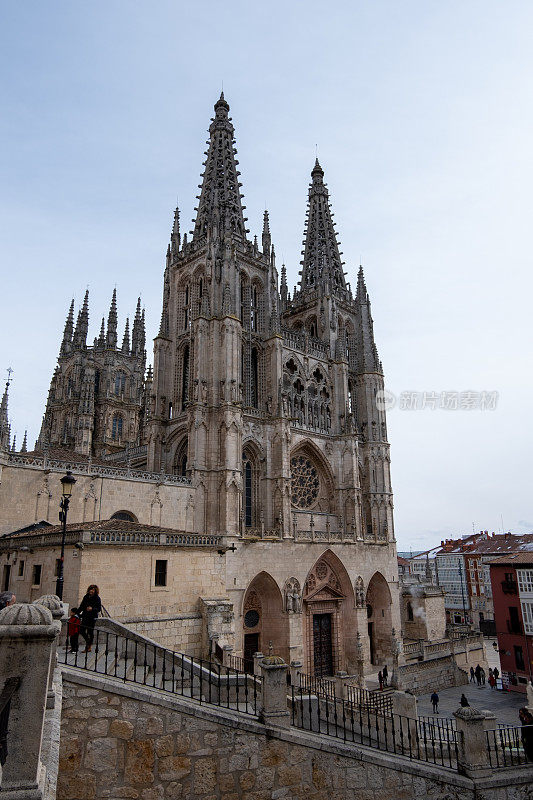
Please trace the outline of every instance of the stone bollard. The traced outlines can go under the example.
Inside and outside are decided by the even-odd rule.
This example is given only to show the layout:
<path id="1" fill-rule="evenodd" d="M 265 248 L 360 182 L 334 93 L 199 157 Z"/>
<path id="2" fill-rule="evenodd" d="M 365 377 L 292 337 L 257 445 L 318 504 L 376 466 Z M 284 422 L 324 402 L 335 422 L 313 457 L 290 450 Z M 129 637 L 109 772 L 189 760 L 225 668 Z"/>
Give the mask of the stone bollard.
<path id="1" fill-rule="evenodd" d="M 458 756 L 458 772 L 469 777 L 481 777 L 490 773 L 489 751 L 486 733 L 487 726 L 485 713 L 471 707 L 462 707 L 453 713 L 456 720 Z"/>
<path id="2" fill-rule="evenodd" d="M 336 697 L 341 700 L 347 700 L 347 693 L 346 680 L 348 677 L 348 673 L 342 670 L 335 673 L 335 689 Z"/>
<path id="3" fill-rule="evenodd" d="M 291 661 L 290 668 L 290 683 L 292 687 L 299 688 L 299 680 L 298 675 L 301 671 L 303 666 L 301 661 L 295 660 Z"/>
<path id="4" fill-rule="evenodd" d="M 253 656 L 253 674 L 257 676 L 261 676 L 261 664 L 264 657 L 262 652 L 256 652 Z"/>
<path id="5" fill-rule="evenodd" d="M 62 603 L 56 595 L 46 595 L 33 602 L 33 604 L 42 606 L 46 608 L 51 612 L 53 620 L 60 623 L 64 616 L 64 608 Z M 57 647 L 58 641 L 56 638 L 52 644 L 47 694 L 46 709 L 52 709 L 55 705 L 55 692 L 53 686 L 53 681 L 54 671 L 57 665 Z"/>
<path id="6" fill-rule="evenodd" d="M 3 800 L 42 800 L 45 772 L 40 760 L 42 735 L 47 694 L 52 645 L 60 631 L 60 622 L 53 621 L 51 611 L 40 605 L 17 603 L 0 611 L 0 673 L 2 684 L 0 692 L 6 689 L 11 679 L 14 692 L 11 696 L 8 721 L 7 754 L 3 769 L 0 796 Z"/>
<path id="7" fill-rule="evenodd" d="M 414 749 L 417 738 L 417 699 L 413 694 L 402 691 L 394 691 L 391 696 L 392 698 L 392 712 L 395 717 L 401 717 L 395 724 L 395 734 L 397 746 L 403 746 L 406 752 Z"/>
<path id="8" fill-rule="evenodd" d="M 290 727 L 290 714 L 287 707 L 287 665 L 280 656 L 267 656 L 261 661 L 262 681 L 262 702 L 259 717 L 260 721 L 269 726 Z"/>
<path id="9" fill-rule="evenodd" d="M 231 656 L 233 652 L 233 647 L 229 645 L 223 645 L 223 666 L 227 667 L 231 667 Z"/>

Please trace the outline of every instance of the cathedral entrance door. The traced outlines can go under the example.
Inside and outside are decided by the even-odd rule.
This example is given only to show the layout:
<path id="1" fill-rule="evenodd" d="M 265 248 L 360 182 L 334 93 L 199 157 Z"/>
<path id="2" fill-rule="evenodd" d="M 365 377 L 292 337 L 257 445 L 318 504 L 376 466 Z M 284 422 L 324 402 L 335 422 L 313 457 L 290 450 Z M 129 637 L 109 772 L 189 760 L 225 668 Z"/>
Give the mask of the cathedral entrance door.
<path id="1" fill-rule="evenodd" d="M 332 625 L 331 614 L 313 614 L 313 640 L 314 662 L 314 674 L 316 677 L 329 676 L 333 675 Z"/>
<path id="2" fill-rule="evenodd" d="M 254 662 L 253 657 L 256 652 L 259 652 L 259 633 L 244 634 L 244 671 L 250 674 L 253 674 L 254 668 Z"/>

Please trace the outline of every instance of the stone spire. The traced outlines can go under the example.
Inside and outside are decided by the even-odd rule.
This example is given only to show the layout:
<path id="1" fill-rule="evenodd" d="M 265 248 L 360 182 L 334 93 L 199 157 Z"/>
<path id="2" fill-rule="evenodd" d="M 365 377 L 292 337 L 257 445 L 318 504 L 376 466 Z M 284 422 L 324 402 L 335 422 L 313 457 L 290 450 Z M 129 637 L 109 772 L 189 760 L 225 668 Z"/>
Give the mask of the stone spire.
<path id="1" fill-rule="evenodd" d="M 324 173 L 317 159 L 311 173 L 312 179 L 309 189 L 309 194 L 306 225 L 304 234 L 302 267 L 300 285 L 301 291 L 319 286 L 325 288 L 329 286 L 330 290 L 337 288 L 346 289 L 343 267 L 330 207 L 328 191 L 323 179 Z"/>
<path id="2" fill-rule="evenodd" d="M 366 287 L 362 265 L 360 266 L 358 274 L 355 307 L 358 323 L 356 332 L 357 342 L 357 372 L 361 374 L 364 373 L 377 373 L 382 374 L 382 367 L 375 344 L 369 296 Z"/>
<path id="3" fill-rule="evenodd" d="M 180 230 L 179 221 L 180 213 L 177 205 L 174 214 L 174 218 L 172 230 L 171 235 L 170 247 L 170 251 L 168 254 L 172 259 L 176 258 L 179 251 L 181 239 L 180 236 Z"/>
<path id="4" fill-rule="evenodd" d="M 117 330 L 118 320 L 116 298 L 116 287 L 113 292 L 110 308 L 108 316 L 107 329 L 106 344 L 107 348 L 114 349 L 117 347 L 117 339 L 118 341 Z"/>
<path id="5" fill-rule="evenodd" d="M 66 355 L 71 350 L 74 325 L 74 300 L 73 298 L 70 307 L 65 324 L 63 338 L 60 350 L 60 356 Z"/>
<path id="6" fill-rule="evenodd" d="M 105 317 L 102 317 L 101 324 L 100 333 L 97 341 L 98 345 L 98 347 L 103 348 L 105 347 L 106 340 L 105 333 Z"/>
<path id="7" fill-rule="evenodd" d="M 8 396 L 10 381 L 10 371 L 5 387 L 4 393 L 0 405 L 0 449 L 6 450 L 10 450 L 10 426 L 8 418 Z"/>
<path id="8" fill-rule="evenodd" d="M 141 313 L 141 299 L 139 296 L 137 303 L 135 315 L 132 330 L 132 352 L 135 356 L 141 354 L 144 349 L 144 340 L 143 319 Z"/>
<path id="9" fill-rule="evenodd" d="M 265 210 L 264 215 L 262 237 L 262 245 L 263 255 L 268 258 L 270 257 L 271 246 L 272 246 L 270 230 L 269 225 L 269 215 L 267 210 Z"/>
<path id="10" fill-rule="evenodd" d="M 20 452 L 22 453 L 26 453 L 27 451 L 27 430 L 25 430 L 24 435 L 24 437 L 22 445 Z"/>
<path id="11" fill-rule="evenodd" d="M 287 275 L 286 268 L 285 264 L 282 264 L 281 269 L 280 293 L 282 308 L 284 311 L 287 305 L 288 296 Z"/>
<path id="12" fill-rule="evenodd" d="M 244 207 L 241 202 L 240 185 L 238 178 L 240 174 L 237 168 L 236 151 L 234 147 L 234 128 L 228 116 L 229 108 L 222 91 L 220 98 L 214 106 L 215 114 L 209 129 L 210 137 L 207 158 L 204 163 L 205 169 L 202 175 L 201 193 L 198 197 L 199 201 L 193 235 L 193 239 L 198 240 L 207 234 L 209 228 L 216 227 L 220 235 L 224 230 L 233 233 L 245 240 L 247 231 L 243 214 Z"/>
<path id="13" fill-rule="evenodd" d="M 130 350 L 129 322 L 129 318 L 126 319 L 124 335 L 122 345 L 122 353 L 128 354 Z"/>
<path id="14" fill-rule="evenodd" d="M 75 349 L 85 348 L 88 330 L 89 316 L 89 309 L 88 305 L 89 295 L 89 290 L 86 289 L 83 305 L 78 314 L 76 326 L 73 336 L 73 345 Z"/>

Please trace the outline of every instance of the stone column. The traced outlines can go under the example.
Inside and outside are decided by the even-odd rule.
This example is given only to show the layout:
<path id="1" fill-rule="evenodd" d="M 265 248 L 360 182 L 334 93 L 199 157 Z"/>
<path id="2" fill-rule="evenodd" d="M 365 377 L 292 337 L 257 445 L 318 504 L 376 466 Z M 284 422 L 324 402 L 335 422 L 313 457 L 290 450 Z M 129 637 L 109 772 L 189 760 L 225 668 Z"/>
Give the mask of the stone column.
<path id="1" fill-rule="evenodd" d="M 472 778 L 481 777 L 490 773 L 489 751 L 486 734 L 486 713 L 470 707 L 462 707 L 453 713 L 456 720 L 458 755 L 458 772 Z"/>
<path id="2" fill-rule="evenodd" d="M 2 800 L 42 800 L 45 772 L 40 760 L 42 735 L 47 694 L 52 645 L 60 631 L 60 623 L 53 621 L 51 612 L 41 605 L 15 604 L 0 611 L 0 680 L 4 686 L 10 678 L 14 679 L 16 688 L 10 702 L 7 743 L 7 757 L 3 768 L 1 793 Z"/>
<path id="3" fill-rule="evenodd" d="M 259 676 L 262 674 L 261 669 L 261 664 L 264 657 L 262 652 L 256 652 L 253 656 L 253 662 L 254 666 L 253 670 L 254 674 Z"/>
<path id="4" fill-rule="evenodd" d="M 262 676 L 262 702 L 259 717 L 260 721 L 269 726 L 290 727 L 290 715 L 287 705 L 287 665 L 280 656 L 268 656 L 263 659 L 261 664 Z"/>
<path id="5" fill-rule="evenodd" d="M 364 667 L 364 654 L 363 645 L 359 631 L 357 632 L 356 649 L 356 683 L 359 688 L 365 688 Z"/>
<path id="6" fill-rule="evenodd" d="M 61 626 L 61 621 L 64 617 L 64 606 L 60 599 L 55 595 L 45 595 L 32 603 L 37 604 L 46 608 L 51 612 L 53 620 L 58 622 Z M 53 688 L 53 681 L 54 671 L 57 665 L 57 651 L 58 639 L 55 639 L 52 644 L 50 664 L 46 705 L 47 710 L 55 707 L 55 692 Z"/>

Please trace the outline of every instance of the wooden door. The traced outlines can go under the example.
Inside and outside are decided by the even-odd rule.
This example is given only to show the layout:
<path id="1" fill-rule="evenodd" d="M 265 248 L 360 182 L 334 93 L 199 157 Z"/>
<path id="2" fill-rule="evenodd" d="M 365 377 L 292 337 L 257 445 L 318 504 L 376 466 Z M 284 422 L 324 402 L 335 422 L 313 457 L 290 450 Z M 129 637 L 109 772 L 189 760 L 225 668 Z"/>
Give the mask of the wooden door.
<path id="1" fill-rule="evenodd" d="M 259 633 L 244 634 L 244 670 L 248 673 L 253 674 L 254 668 L 254 664 L 253 657 L 256 652 L 259 652 Z"/>
<path id="2" fill-rule="evenodd" d="M 313 614 L 313 639 L 314 661 L 314 674 L 317 677 L 330 676 L 334 675 L 333 664 L 332 631 L 332 614 Z"/>

